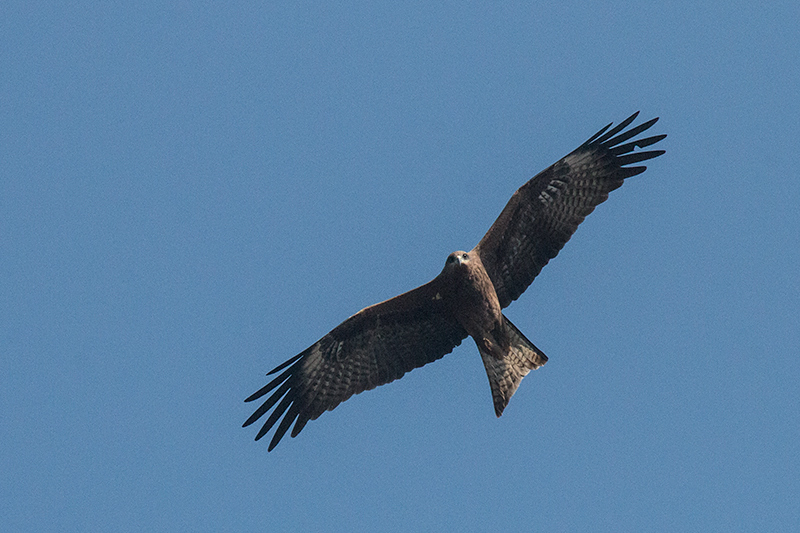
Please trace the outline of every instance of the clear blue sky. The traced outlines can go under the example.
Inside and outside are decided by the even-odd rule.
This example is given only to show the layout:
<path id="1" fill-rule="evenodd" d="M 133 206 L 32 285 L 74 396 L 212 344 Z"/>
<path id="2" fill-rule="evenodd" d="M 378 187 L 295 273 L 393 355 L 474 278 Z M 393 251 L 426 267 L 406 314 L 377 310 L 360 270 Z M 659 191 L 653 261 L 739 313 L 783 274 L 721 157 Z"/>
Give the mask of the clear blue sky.
<path id="1" fill-rule="evenodd" d="M 249 2 L 5 2 L 0 10 L 0 525 L 3 531 L 716 531 L 783 531 L 800 529 L 800 149 L 800 3 L 786 2 L 555 2 L 537 7 L 527 2 L 344 2 L 265 7 Z M 487 377 L 471 340 L 444 359 L 342 404 L 269 453 L 253 427 L 239 427 L 254 408 L 242 400 L 265 383 L 265 372 L 306 347 L 360 308 L 411 289 L 438 274 L 449 251 L 474 247 L 517 187 L 611 121 L 619 121 L 641 108 L 643 120 L 657 115 L 666 153 L 602 204 L 507 314 L 551 360 L 526 378 L 501 420 L 494 417 Z"/>

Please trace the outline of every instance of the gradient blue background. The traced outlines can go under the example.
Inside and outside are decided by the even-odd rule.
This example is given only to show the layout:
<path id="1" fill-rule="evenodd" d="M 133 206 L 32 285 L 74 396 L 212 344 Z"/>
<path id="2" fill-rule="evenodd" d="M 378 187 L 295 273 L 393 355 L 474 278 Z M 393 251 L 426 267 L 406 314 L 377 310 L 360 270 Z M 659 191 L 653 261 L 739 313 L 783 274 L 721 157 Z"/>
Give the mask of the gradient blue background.
<path id="1" fill-rule="evenodd" d="M 0 15 L 0 525 L 2 531 L 787 531 L 800 529 L 800 175 L 800 2 L 562 2 L 538 6 L 525 2 L 347 2 L 260 6 L 250 2 L 4 2 Z M 494 417 L 486 375 L 471 339 L 442 360 L 343 404 L 270 453 L 242 423 L 255 408 L 241 400 L 265 383 L 264 372 L 305 348 L 360 308 L 423 284 L 439 272 L 449 251 L 474 247 L 517 187 L 611 121 L 618 122 L 636 110 L 662 118 L 652 132 L 670 134 L 660 145 L 669 151 L 597 209 L 507 315 L 551 358 L 548 365 L 527 377 L 501 420 Z"/>

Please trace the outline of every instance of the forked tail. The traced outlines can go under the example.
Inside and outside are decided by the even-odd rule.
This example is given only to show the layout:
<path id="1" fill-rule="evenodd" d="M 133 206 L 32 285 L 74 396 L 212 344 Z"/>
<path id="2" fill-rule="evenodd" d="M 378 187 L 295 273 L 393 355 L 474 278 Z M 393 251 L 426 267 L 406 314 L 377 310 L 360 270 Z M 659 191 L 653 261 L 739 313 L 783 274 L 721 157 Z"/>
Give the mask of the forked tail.
<path id="1" fill-rule="evenodd" d="M 510 351 L 502 360 L 493 356 L 479 344 L 478 347 L 489 379 L 496 416 L 500 417 L 511 398 L 517 389 L 522 379 L 532 370 L 538 368 L 547 362 L 548 358 L 515 327 L 504 315 L 503 317 L 510 344 Z"/>

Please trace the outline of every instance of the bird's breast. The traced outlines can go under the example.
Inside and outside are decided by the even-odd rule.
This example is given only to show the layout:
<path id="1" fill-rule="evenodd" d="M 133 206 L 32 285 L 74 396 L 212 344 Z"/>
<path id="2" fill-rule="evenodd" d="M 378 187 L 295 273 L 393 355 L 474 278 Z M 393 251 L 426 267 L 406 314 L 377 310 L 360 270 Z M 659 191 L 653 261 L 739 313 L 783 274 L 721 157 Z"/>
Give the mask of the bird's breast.
<path id="1" fill-rule="evenodd" d="M 471 336 L 475 337 L 492 330 L 501 318 L 501 308 L 493 284 L 481 263 L 477 260 L 461 266 L 459 275 L 454 276 L 450 305 L 453 314 L 459 322 Z"/>

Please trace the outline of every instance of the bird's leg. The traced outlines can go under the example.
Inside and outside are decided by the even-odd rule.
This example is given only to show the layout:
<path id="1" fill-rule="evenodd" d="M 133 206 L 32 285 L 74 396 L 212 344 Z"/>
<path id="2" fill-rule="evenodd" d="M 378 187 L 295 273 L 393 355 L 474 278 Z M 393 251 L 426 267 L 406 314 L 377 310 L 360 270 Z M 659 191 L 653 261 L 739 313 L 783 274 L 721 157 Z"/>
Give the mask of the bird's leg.
<path id="1" fill-rule="evenodd" d="M 502 347 L 497 344 L 494 340 L 486 336 L 482 336 L 481 340 L 481 344 L 485 352 L 489 354 L 496 359 L 500 360 L 504 359 L 506 354 Z"/>

